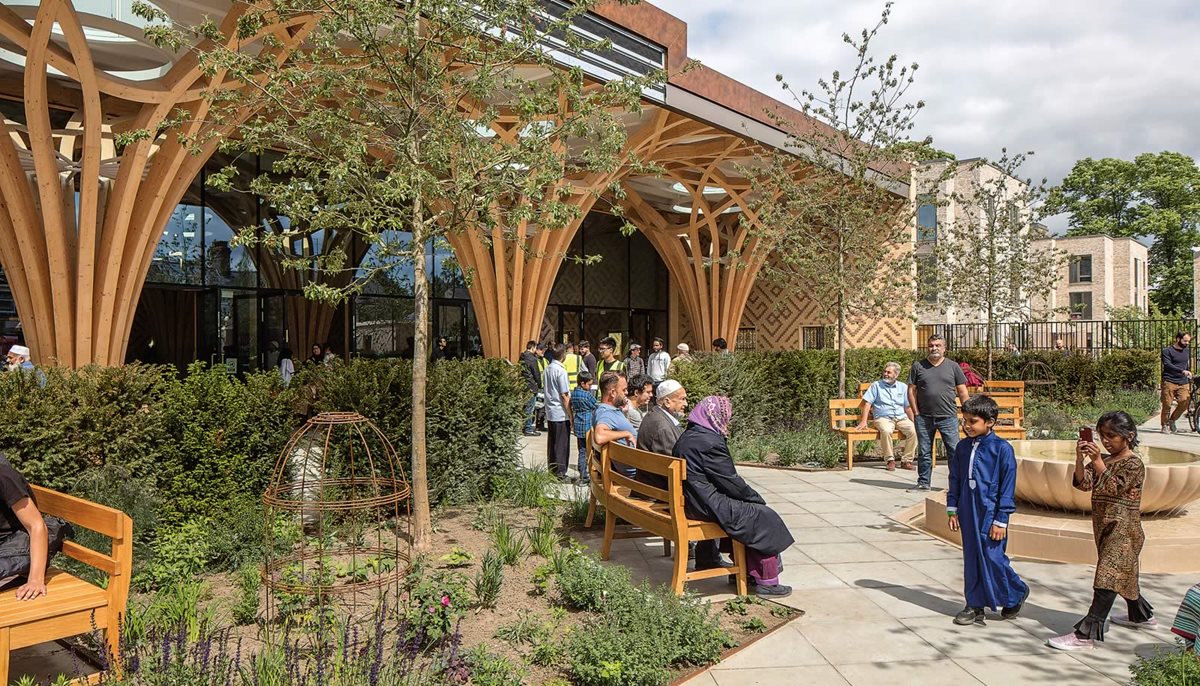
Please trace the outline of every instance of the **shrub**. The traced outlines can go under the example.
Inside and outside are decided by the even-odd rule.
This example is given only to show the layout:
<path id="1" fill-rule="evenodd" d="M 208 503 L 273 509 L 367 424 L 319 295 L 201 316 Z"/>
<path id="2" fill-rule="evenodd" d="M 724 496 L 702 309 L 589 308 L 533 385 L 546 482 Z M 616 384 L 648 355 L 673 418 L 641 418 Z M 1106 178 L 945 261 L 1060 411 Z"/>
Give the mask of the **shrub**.
<path id="1" fill-rule="evenodd" d="M 537 526 L 527 530 L 526 535 L 531 551 L 544 558 L 550 558 L 558 547 L 559 541 L 559 536 L 556 531 L 555 521 L 550 513 L 544 511 L 539 513 Z"/>
<path id="2" fill-rule="evenodd" d="M 605 610 L 616 595 L 633 590 L 627 569 L 616 566 L 604 565 L 589 555 L 571 555 L 564 560 L 555 582 L 556 602 L 570 609 L 597 612 Z"/>
<path id="3" fill-rule="evenodd" d="M 547 490 L 556 486 L 561 482 L 545 468 L 519 469 L 515 474 L 498 476 L 495 480 L 494 489 L 495 497 L 508 501 L 515 505 L 522 507 L 539 508 L 549 505 L 552 501 L 547 495 Z"/>
<path id="4" fill-rule="evenodd" d="M 1200 684 L 1200 658 L 1195 651 L 1177 649 L 1173 650 L 1165 649 L 1156 651 L 1152 657 L 1141 657 L 1129 667 L 1133 676 L 1132 683 L 1138 686 L 1189 686 L 1193 684 Z"/>
<path id="5" fill-rule="evenodd" d="M 520 686 L 524 683 L 525 671 L 520 665 L 514 663 L 506 657 L 492 653 L 484 646 L 480 645 L 466 651 L 465 657 L 470 670 L 471 682 L 477 686 Z"/>
<path id="6" fill-rule="evenodd" d="M 211 552 L 210 537 L 210 527 L 203 520 L 193 520 L 176 527 L 160 529 L 153 556 L 140 573 L 135 576 L 134 582 L 138 587 L 146 589 L 162 589 L 193 578 L 202 572 L 209 564 Z"/>
<path id="7" fill-rule="evenodd" d="M 407 580 L 406 585 L 408 593 L 407 601 L 401 609 L 406 629 L 406 638 L 419 641 L 424 645 L 434 644 L 453 634 L 456 626 L 465 614 L 470 602 L 467 577 L 458 572 L 437 571 L 427 572 L 419 565 L 415 565 Z"/>

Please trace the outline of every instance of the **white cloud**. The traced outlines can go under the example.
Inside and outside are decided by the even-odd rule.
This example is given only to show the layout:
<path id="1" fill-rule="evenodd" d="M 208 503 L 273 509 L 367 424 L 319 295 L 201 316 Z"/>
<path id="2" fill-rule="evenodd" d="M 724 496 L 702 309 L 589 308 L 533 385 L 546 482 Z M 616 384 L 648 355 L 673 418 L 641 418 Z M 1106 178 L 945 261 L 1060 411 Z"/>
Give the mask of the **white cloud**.
<path id="1" fill-rule="evenodd" d="M 1060 0 L 1054 4 L 1029 0 L 902 0 L 894 5 L 891 23 L 881 31 L 876 54 L 897 54 L 903 62 L 921 64 L 912 94 L 927 103 L 918 120 L 918 134 L 934 136 L 935 144 L 962 157 L 997 156 L 1001 147 L 1037 152 L 1025 170 L 1028 175 L 1057 182 L 1080 157 L 1132 157 L 1138 153 L 1174 150 L 1194 156 L 1200 155 L 1200 138 L 1192 131 L 1200 116 L 1200 4 L 1182 0 Z M 654 4 L 689 23 L 689 54 L 712 68 L 775 97 L 783 96 L 773 76 L 782 72 L 796 89 L 810 86 L 837 67 L 848 68 L 853 54 L 841 41 L 842 32 L 854 34 L 875 23 L 884 4 L 879 0 L 650 0 Z"/>

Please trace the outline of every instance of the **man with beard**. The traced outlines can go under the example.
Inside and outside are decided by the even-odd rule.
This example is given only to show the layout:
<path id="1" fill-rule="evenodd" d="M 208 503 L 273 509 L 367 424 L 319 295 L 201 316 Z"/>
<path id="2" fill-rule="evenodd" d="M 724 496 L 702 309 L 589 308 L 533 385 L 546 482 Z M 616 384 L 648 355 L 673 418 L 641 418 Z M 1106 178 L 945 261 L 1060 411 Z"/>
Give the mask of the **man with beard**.
<path id="1" fill-rule="evenodd" d="M 628 401 L 626 393 L 627 383 L 626 377 L 614 370 L 601 375 L 599 387 L 601 402 L 595 409 L 593 423 L 593 443 L 598 447 L 614 441 L 630 447 L 636 447 L 636 431 L 622 409 Z M 632 477 L 634 470 L 630 467 L 613 462 L 612 468 Z"/>
<path id="2" fill-rule="evenodd" d="M 940 433 L 947 458 L 953 455 L 959 440 L 959 424 L 955 399 L 965 402 L 968 398 L 965 374 L 957 363 L 945 357 L 946 343 L 942 336 L 934 335 L 929 338 L 927 358 L 913 363 L 908 379 L 909 404 L 914 412 L 918 443 L 918 482 L 913 491 L 930 491 L 931 487 L 933 441 L 936 433 Z"/>
<path id="3" fill-rule="evenodd" d="M 1191 338 L 1190 334 L 1181 331 L 1176 334 L 1174 343 L 1164 348 L 1161 354 L 1162 371 L 1161 380 L 1161 413 L 1160 417 L 1161 431 L 1174 433 L 1178 431 L 1176 421 L 1187 410 L 1190 393 L 1190 382 L 1192 375 L 1189 347 Z M 1172 402 L 1176 405 L 1172 412 Z"/>

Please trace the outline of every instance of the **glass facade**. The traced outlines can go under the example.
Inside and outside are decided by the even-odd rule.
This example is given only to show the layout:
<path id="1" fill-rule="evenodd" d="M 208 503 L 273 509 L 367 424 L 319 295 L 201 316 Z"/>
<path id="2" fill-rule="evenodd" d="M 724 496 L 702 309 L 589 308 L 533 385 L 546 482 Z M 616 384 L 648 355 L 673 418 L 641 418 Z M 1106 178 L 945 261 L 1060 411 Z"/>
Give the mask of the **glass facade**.
<path id="1" fill-rule="evenodd" d="M 126 360 L 173 364 L 182 370 L 197 359 L 238 374 L 275 367 L 282 348 L 290 348 L 295 361 L 305 360 L 311 351 L 298 349 L 299 331 L 313 332 L 311 318 L 322 317 L 327 323 L 325 341 L 336 353 L 377 357 L 411 357 L 415 325 L 412 266 L 403 258 L 380 256 L 378 247 L 348 246 L 351 253 L 364 255 L 358 273 L 378 272 L 362 292 L 340 306 L 321 306 L 304 299 L 301 279 L 275 263 L 259 264 L 257 260 L 274 259 L 237 244 L 233 237 L 248 226 L 267 232 L 275 222 L 287 228 L 289 219 L 275 213 L 248 190 L 251 181 L 270 159 L 212 159 L 171 215 L 154 252 L 131 332 Z M 620 220 L 594 212 L 582 224 L 554 283 L 539 337 L 543 341 L 596 341 L 608 335 L 619 339 L 623 351 L 632 340 L 646 345 L 653 336 L 668 337 L 668 269 L 643 234 L 622 235 Z M 439 240 L 425 246 L 425 264 L 431 280 L 431 339 L 445 337 L 452 357 L 481 356 L 484 351 L 463 271 L 448 243 Z M 239 169 L 233 189 L 219 193 L 206 185 L 206 176 L 231 165 Z M 0 315 L 19 338 L 13 302 L 0 271 Z M 315 235 L 292 247 L 295 254 L 320 254 L 325 236 Z M 406 248 L 411 235 L 388 236 L 390 242 Z"/>

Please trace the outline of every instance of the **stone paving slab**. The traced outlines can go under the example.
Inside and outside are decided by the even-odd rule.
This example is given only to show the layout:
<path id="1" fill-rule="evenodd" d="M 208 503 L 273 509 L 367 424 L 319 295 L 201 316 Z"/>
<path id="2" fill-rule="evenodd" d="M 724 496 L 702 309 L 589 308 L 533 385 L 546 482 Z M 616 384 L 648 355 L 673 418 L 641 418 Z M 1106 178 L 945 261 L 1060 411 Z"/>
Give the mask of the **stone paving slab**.
<path id="1" fill-rule="evenodd" d="M 805 615 L 689 683 L 695 686 L 791 685 L 798 684 L 957 686 L 1040 684 L 1080 686 L 1127 684 L 1129 663 L 1173 643 L 1168 629 L 1144 633 L 1113 626 L 1105 643 L 1090 653 L 1060 653 L 1043 645 L 1046 638 L 1068 632 L 1090 604 L 1093 566 L 1017 561 L 1013 565 L 1033 589 L 1023 616 L 1013 621 L 990 619 L 985 627 L 955 627 L 950 619 L 963 606 L 961 551 L 889 519 L 890 515 L 923 499 L 924 494 L 907 492 L 917 479 L 913 471 L 886 472 L 879 463 L 868 462 L 850 471 L 798 472 L 739 467 L 739 472 L 777 507 L 797 542 L 785 555 L 783 582 L 793 586 L 794 593 L 780 603 L 806 611 Z M 629 565 L 635 577 L 666 583 L 672 568 L 653 538 L 615 541 L 612 562 Z M 1195 581 L 1194 575 L 1143 574 L 1141 585 L 1166 627 L 1184 593 Z M 1144 443 L 1200 452 L 1200 434 L 1165 435 L 1143 430 Z M 733 588 L 720 579 L 689 584 L 689 590 L 715 600 L 731 597 Z M 527 459 L 544 466 L 544 438 L 525 452 Z M 933 471 L 934 489 L 946 488 L 946 469 L 943 463 Z M 602 527 L 596 527 L 583 538 L 598 547 Z"/>

